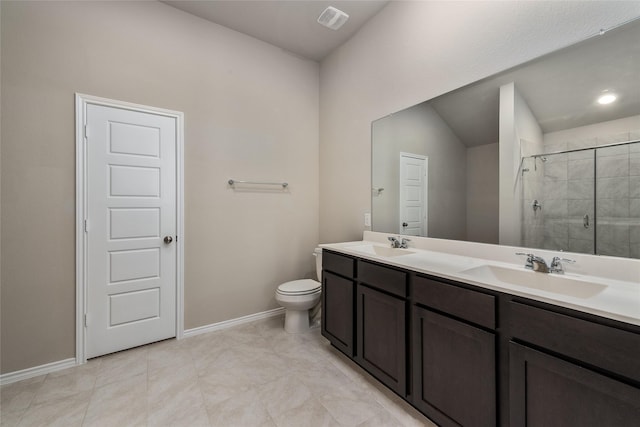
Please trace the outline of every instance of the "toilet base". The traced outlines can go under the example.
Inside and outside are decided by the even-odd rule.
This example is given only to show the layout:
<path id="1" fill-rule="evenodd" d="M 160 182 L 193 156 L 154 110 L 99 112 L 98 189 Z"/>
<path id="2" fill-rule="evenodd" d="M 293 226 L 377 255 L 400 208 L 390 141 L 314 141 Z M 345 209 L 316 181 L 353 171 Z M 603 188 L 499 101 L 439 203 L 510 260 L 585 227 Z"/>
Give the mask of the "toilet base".
<path id="1" fill-rule="evenodd" d="M 310 328 L 309 319 L 309 310 L 295 310 L 287 309 L 285 312 L 285 321 L 284 328 L 287 333 L 294 334 L 298 334 L 307 332 Z"/>

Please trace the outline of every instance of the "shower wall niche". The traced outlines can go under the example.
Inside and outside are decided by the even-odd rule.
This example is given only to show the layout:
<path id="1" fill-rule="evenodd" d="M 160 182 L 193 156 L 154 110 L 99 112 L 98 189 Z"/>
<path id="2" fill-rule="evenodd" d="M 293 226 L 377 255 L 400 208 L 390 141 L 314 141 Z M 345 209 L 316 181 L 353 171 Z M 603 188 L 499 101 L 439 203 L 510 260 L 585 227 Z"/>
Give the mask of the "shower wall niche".
<path id="1" fill-rule="evenodd" d="M 545 145 L 545 153 L 523 158 L 521 167 L 523 208 L 522 213 L 522 243 L 527 247 L 634 258 L 640 258 L 640 131 L 605 137 L 573 140 Z"/>

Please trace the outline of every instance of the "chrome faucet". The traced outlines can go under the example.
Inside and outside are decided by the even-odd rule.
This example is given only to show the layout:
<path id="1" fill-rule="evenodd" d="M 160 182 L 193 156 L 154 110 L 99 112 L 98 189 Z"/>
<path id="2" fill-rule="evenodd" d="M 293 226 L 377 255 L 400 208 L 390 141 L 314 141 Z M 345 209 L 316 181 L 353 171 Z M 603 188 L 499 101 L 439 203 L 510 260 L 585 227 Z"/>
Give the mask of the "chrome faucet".
<path id="1" fill-rule="evenodd" d="M 404 248 L 404 249 L 408 248 L 408 242 L 412 241 L 410 240 L 412 239 L 402 238 L 400 244 L 399 248 Z"/>
<path id="2" fill-rule="evenodd" d="M 408 244 L 411 240 L 406 238 L 402 238 L 398 237 L 399 238 L 393 237 L 388 237 L 389 242 L 390 241 L 392 249 L 393 248 L 401 248 L 405 249 L 408 248 Z"/>
<path id="3" fill-rule="evenodd" d="M 546 262 L 543 258 L 530 253 L 529 254 L 519 252 L 515 255 L 523 255 L 528 257 L 525 264 L 525 269 L 530 269 L 536 272 L 549 273 L 550 271 L 549 267 Z"/>
<path id="4" fill-rule="evenodd" d="M 569 263 L 575 263 L 575 260 L 558 257 L 557 256 L 553 258 L 550 267 L 543 258 L 530 253 L 528 254 L 519 252 L 515 255 L 523 255 L 528 257 L 525 264 L 525 269 L 530 269 L 537 272 L 548 273 L 564 274 L 564 269 L 562 263 L 563 261 Z"/>
<path id="5" fill-rule="evenodd" d="M 557 256 L 552 259 L 552 260 L 549 273 L 564 274 L 564 269 L 562 263 L 563 262 L 571 263 L 575 263 L 576 261 L 575 260 L 558 257 Z"/>

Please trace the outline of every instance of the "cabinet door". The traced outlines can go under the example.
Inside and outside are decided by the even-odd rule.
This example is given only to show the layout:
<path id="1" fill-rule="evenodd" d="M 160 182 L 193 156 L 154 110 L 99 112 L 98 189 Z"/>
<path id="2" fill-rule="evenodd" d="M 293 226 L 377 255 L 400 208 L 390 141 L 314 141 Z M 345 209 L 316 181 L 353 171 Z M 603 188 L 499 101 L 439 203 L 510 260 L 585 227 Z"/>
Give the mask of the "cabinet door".
<path id="1" fill-rule="evenodd" d="M 640 421 L 640 389 L 539 351 L 511 342 L 509 347 L 510 369 L 510 427 L 524 426 L 533 427 L 574 426 L 589 427 L 614 426 L 618 427 L 631 426 L 638 426 Z"/>
<path id="2" fill-rule="evenodd" d="M 495 335 L 462 322 L 435 313 L 417 306 L 413 306 L 413 378 L 412 403 L 440 426 L 476 426 L 487 427 L 496 425 Z"/>
<path id="3" fill-rule="evenodd" d="M 353 339 L 354 323 L 354 282 L 323 270 L 322 295 L 322 335 L 326 337 L 335 347 L 350 357 L 354 356 L 354 343 Z"/>
<path id="4" fill-rule="evenodd" d="M 406 396 L 406 301 L 359 284 L 357 290 L 357 332 L 358 340 L 356 361 L 369 372 L 382 382 L 401 396 Z"/>

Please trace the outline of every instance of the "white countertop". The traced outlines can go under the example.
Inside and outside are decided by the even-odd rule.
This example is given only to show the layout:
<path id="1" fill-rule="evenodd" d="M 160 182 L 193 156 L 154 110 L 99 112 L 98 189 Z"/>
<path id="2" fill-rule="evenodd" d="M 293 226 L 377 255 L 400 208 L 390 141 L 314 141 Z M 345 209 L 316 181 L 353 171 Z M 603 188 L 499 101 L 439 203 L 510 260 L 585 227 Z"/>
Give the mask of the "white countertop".
<path id="1" fill-rule="evenodd" d="M 633 281 L 567 272 L 563 275 L 549 274 L 551 280 L 562 279 L 568 280 L 574 289 L 579 289 L 582 284 L 587 288 L 598 290 L 592 296 L 588 291 L 581 296 L 563 294 L 560 285 L 556 289 L 560 292 L 555 292 L 509 283 L 494 278 L 464 272 L 469 269 L 489 265 L 509 273 L 538 275 L 524 278 L 545 280 L 547 274 L 524 270 L 524 263 L 516 264 L 505 262 L 500 256 L 493 259 L 488 255 L 482 258 L 413 247 L 408 248 L 409 253 L 390 257 L 376 254 L 369 250 L 372 246 L 389 247 L 378 239 L 319 245 L 321 247 L 349 255 L 382 263 L 416 272 L 423 273 L 470 284 L 483 288 L 498 291 L 576 310 L 631 324 L 640 326 L 640 284 L 630 275 Z M 632 261 L 632 269 L 636 266 Z"/>

